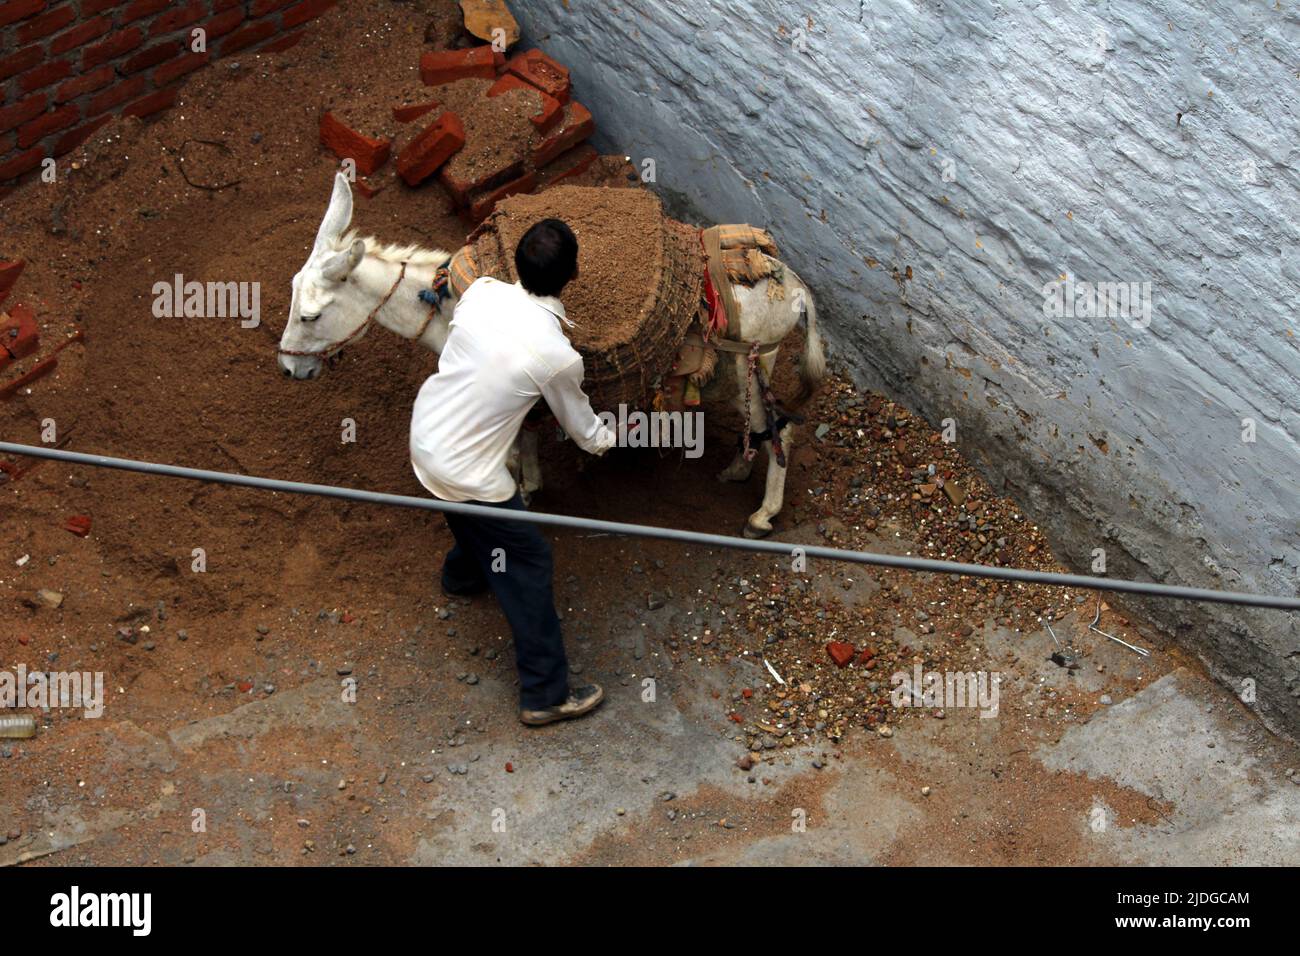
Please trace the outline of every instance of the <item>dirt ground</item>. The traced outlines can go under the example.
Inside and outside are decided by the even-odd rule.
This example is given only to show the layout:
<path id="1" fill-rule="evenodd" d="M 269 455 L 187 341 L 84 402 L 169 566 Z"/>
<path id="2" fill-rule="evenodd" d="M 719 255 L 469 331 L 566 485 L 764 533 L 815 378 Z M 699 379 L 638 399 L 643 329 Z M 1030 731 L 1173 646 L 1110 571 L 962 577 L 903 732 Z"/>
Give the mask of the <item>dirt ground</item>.
<path id="1" fill-rule="evenodd" d="M 556 533 L 557 589 L 575 672 L 605 684 L 610 700 L 585 721 L 534 731 L 517 724 L 509 633 L 492 601 L 447 602 L 435 577 L 450 535 L 437 515 L 180 482 L 44 462 L 0 487 L 0 667 L 104 672 L 108 702 L 102 719 L 54 708 L 33 740 L 0 741 L 0 864 L 695 863 L 1042 863 L 1300 861 L 1299 759 L 1175 647 L 1107 603 L 1099 627 L 1152 651 L 1146 660 L 1089 630 L 1096 598 L 1082 593 L 817 563 L 796 572 L 787 561 L 612 537 Z M 308 254 L 337 162 L 317 145 L 317 113 L 366 59 L 424 42 L 399 5 L 375 4 L 324 17 L 298 49 L 206 70 L 159 123 L 109 125 L 53 184 L 31 183 L 0 203 L 1 257 L 30 260 L 14 297 L 35 306 L 47 343 L 80 328 L 86 340 L 63 351 L 57 372 L 0 406 L 0 435 L 36 445 L 49 419 L 67 449 L 420 496 L 406 453 L 410 403 L 437 359 L 378 329 L 314 384 L 284 380 L 274 362 L 294 274 Z M 1031 519 L 994 493 L 924 421 L 837 376 L 804 412 L 777 534 L 782 540 L 1042 568 L 1057 566 Z M 760 500 L 762 465 L 747 484 L 718 484 L 742 423 L 727 404 L 709 403 L 702 460 L 625 450 L 579 468 L 568 449 L 548 444 L 538 510 L 736 534 Z M 456 248 L 466 232 L 434 183 L 415 192 L 394 185 L 358 205 L 355 226 L 388 240 Z M 179 273 L 189 279 L 261 282 L 262 325 L 244 330 L 235 319 L 154 318 L 151 287 Z M 993 720 L 971 707 L 894 707 L 891 675 L 913 669 L 999 673 L 1001 703 Z M 1082 654 L 1077 671 L 1057 666 L 1045 621 Z M 777 390 L 791 390 L 798 341 L 785 348 Z M 853 644 L 855 661 L 837 668 L 824 648 L 832 640 Z M 87 538 L 64 530 L 70 515 L 91 516 Z M 42 588 L 63 595 L 58 609 L 36 598 Z M 341 442 L 344 419 L 356 421 L 356 442 Z M 620 178 L 616 161 L 592 175 Z"/>

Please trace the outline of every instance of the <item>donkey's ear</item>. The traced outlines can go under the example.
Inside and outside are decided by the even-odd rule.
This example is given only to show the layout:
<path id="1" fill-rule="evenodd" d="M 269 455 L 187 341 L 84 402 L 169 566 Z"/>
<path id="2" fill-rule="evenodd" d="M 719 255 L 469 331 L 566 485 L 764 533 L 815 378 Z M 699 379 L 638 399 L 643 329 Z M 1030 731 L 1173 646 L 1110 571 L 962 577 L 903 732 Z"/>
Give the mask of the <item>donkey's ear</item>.
<path id="1" fill-rule="evenodd" d="M 317 234 L 315 245 L 319 248 L 337 239 L 351 223 L 353 206 L 352 195 L 348 178 L 340 171 L 336 174 L 330 203 Z"/>
<path id="2" fill-rule="evenodd" d="M 357 239 L 352 242 L 348 249 L 336 254 L 326 261 L 321 270 L 323 277 L 331 281 L 340 282 L 345 280 L 355 267 L 359 264 L 365 253 L 365 244 L 363 240 Z"/>

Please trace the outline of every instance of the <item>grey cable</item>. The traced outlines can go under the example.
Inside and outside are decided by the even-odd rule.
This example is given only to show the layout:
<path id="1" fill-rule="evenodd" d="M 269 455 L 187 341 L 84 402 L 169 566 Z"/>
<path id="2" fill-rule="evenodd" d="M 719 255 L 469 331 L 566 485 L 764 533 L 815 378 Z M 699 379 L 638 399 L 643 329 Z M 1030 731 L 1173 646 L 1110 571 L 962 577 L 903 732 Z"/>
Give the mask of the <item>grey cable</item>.
<path id="1" fill-rule="evenodd" d="M 808 557 L 925 572 L 951 574 L 1068 587 L 1139 594 L 1146 596 L 1300 611 L 1300 599 L 1195 588 L 1136 581 L 998 567 L 743 538 L 674 529 L 460 503 L 324 485 L 287 481 L 66 451 L 59 449 L 0 442 L 0 452 L 86 465 L 289 493 L 321 496 L 388 506 L 404 507 L 597 532 L 670 540 L 706 546 L 791 556 L 797 551 Z"/>

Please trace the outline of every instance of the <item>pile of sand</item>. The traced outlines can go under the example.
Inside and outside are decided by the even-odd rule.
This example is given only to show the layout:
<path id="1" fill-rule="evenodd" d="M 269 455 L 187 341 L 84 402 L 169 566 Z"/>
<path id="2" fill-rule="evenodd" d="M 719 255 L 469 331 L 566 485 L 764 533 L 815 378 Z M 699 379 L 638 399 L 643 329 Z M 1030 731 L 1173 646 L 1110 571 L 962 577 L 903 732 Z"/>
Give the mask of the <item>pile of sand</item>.
<path id="1" fill-rule="evenodd" d="M 521 237 L 536 221 L 557 217 L 572 227 L 579 242 L 579 276 L 561 293 L 568 318 L 577 326 L 566 331 L 586 360 L 587 385 L 594 402 L 606 407 L 642 401 L 657 374 L 667 370 L 699 308 L 704 262 L 696 231 L 664 216 L 659 198 L 645 190 L 558 186 L 538 194 L 513 196 L 503 201 L 472 238 L 482 273 L 515 281 L 513 253 Z"/>

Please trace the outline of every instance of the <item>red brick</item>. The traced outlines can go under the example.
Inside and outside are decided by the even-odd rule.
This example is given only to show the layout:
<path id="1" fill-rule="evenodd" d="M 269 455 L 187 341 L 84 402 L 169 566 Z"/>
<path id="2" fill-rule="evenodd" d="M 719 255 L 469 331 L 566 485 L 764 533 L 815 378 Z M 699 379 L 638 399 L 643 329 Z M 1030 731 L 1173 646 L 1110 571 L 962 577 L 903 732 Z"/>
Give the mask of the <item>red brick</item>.
<path id="1" fill-rule="evenodd" d="M 105 34 L 111 29 L 112 22 L 110 17 L 99 17 L 91 20 L 84 21 L 73 28 L 58 35 L 50 43 L 50 54 L 59 54 L 83 45 L 88 42 Z"/>
<path id="2" fill-rule="evenodd" d="M 826 645 L 826 649 L 829 655 L 838 667 L 842 668 L 848 665 L 852 660 L 856 652 L 854 645 L 842 642 L 831 642 Z"/>
<path id="3" fill-rule="evenodd" d="M 15 361 L 33 354 L 39 349 L 39 331 L 33 310 L 24 304 L 16 304 L 9 310 L 8 319 L 0 323 L 0 345 Z"/>
<path id="4" fill-rule="evenodd" d="M 297 26 L 315 18 L 336 4 L 339 0 L 303 0 L 305 1 L 287 9 L 282 15 L 281 19 L 284 29 Z"/>
<path id="5" fill-rule="evenodd" d="M 38 146 L 10 157 L 7 161 L 0 163 L 0 182 L 15 178 L 39 165 L 45 157 L 44 150 Z"/>
<path id="6" fill-rule="evenodd" d="M 80 0 L 80 7 L 82 16 L 86 16 L 96 14 L 122 5 L 126 0 Z"/>
<path id="7" fill-rule="evenodd" d="M 469 219 L 474 224 L 479 223 L 491 213 L 498 202 L 512 195 L 533 191 L 536 187 L 538 180 L 537 172 L 529 171 L 522 176 L 503 185 L 473 201 L 469 209 Z"/>
<path id="8" fill-rule="evenodd" d="M 256 19 L 290 4 L 294 0 L 253 0 L 250 9 L 250 15 Z"/>
<path id="9" fill-rule="evenodd" d="M 150 36 L 158 36 L 179 29 L 200 19 L 207 11 L 207 7 L 203 0 L 196 0 L 181 7 L 175 7 L 157 17 L 150 26 Z"/>
<path id="10" fill-rule="evenodd" d="M 210 46 L 211 41 L 233 31 L 245 18 L 244 10 L 236 8 L 220 14 L 207 21 L 203 26 L 207 42 Z"/>
<path id="11" fill-rule="evenodd" d="M 535 167 L 541 167 L 562 153 L 586 139 L 595 131 L 594 119 L 589 111 L 578 102 L 574 101 L 566 107 L 564 118 L 558 129 L 535 147 L 533 151 L 533 163 Z"/>
<path id="12" fill-rule="evenodd" d="M 57 365 L 58 357 L 53 355 L 36 363 L 24 374 L 0 387 L 0 399 L 7 399 L 32 382 L 54 370 Z"/>
<path id="13" fill-rule="evenodd" d="M 86 106 L 84 114 L 88 117 L 93 117 L 107 110 L 112 109 L 143 92 L 148 87 L 145 77 L 138 75 L 127 80 L 122 81 L 94 95 Z"/>
<path id="14" fill-rule="evenodd" d="M 391 145 L 389 140 L 369 137 L 350 128 L 331 113 L 322 114 L 320 122 L 320 141 L 341 159 L 352 159 L 356 164 L 356 170 L 359 175 L 370 175 L 388 161 Z"/>
<path id="15" fill-rule="evenodd" d="M 154 71 L 153 78 L 155 84 L 160 86 L 165 85 L 179 77 L 200 68 L 208 63 L 211 57 L 210 51 L 201 53 L 188 53 L 174 61 L 164 64 Z"/>
<path id="16" fill-rule="evenodd" d="M 49 134 L 66 128 L 76 123 L 80 117 L 80 108 L 75 104 L 69 103 L 53 111 L 47 113 L 19 128 L 18 135 L 18 144 L 21 149 L 32 146 Z"/>
<path id="17" fill-rule="evenodd" d="M 64 529 L 82 538 L 86 537 L 90 532 L 92 525 L 92 518 L 88 515 L 72 515 L 64 523 Z"/>
<path id="18" fill-rule="evenodd" d="M 272 21 L 261 21 L 244 27 L 232 34 L 221 44 L 220 55 L 227 55 L 256 44 L 275 34 L 279 27 Z"/>
<path id="19" fill-rule="evenodd" d="M 9 106 L 0 109 L 0 132 L 7 131 L 33 119 L 43 113 L 47 108 L 49 101 L 48 95 L 43 93 L 19 101 Z"/>
<path id="20" fill-rule="evenodd" d="M 81 145 L 102 126 L 111 121 L 114 117 L 109 113 L 67 132 L 57 140 L 51 150 L 51 155 L 56 157 L 61 156 Z"/>
<path id="21" fill-rule="evenodd" d="M 44 58 L 44 54 L 39 46 L 32 46 L 17 52 L 0 60 L 0 82 L 41 62 Z"/>
<path id="22" fill-rule="evenodd" d="M 1 0 L 0 5 L 0 26 L 4 26 L 26 18 L 42 11 L 47 5 L 47 0 Z"/>
<path id="23" fill-rule="evenodd" d="M 145 49 L 128 58 L 119 65 L 120 71 L 124 74 L 135 73 L 171 59 L 179 55 L 183 49 L 179 40 L 170 40 Z"/>
<path id="24" fill-rule="evenodd" d="M 493 189 L 522 175 L 525 170 L 524 156 L 500 153 L 491 157 L 491 161 L 479 167 L 469 178 L 457 177 L 446 166 L 439 172 L 439 181 L 450 194 L 456 206 L 465 208 L 471 204 L 473 194 Z"/>
<path id="25" fill-rule="evenodd" d="M 26 44 L 61 30 L 76 19 L 76 12 L 72 4 L 68 3 L 23 24 L 17 31 L 17 43 Z"/>
<path id="26" fill-rule="evenodd" d="M 494 97 L 515 89 L 529 90 L 539 96 L 541 101 L 541 110 L 529 118 L 540 133 L 549 132 L 563 116 L 563 104 L 553 97 L 521 79 L 516 74 L 505 74 L 487 92 L 487 97 Z"/>
<path id="27" fill-rule="evenodd" d="M 460 50 L 452 50 L 426 53 L 421 56 L 420 71 L 422 81 L 427 85 L 443 84 L 466 78 L 494 78 L 496 73 L 491 46 L 479 46 Z"/>
<path id="28" fill-rule="evenodd" d="M 21 260 L 0 261 L 0 305 L 3 303 L 18 280 L 24 269 L 26 262 Z"/>
<path id="29" fill-rule="evenodd" d="M 87 93 L 103 88 L 113 81 L 115 74 L 113 67 L 109 65 L 105 65 L 89 73 L 70 79 L 59 86 L 55 92 L 54 103 L 62 103 L 67 102 Z"/>
<path id="30" fill-rule="evenodd" d="M 179 87 L 172 87 L 167 89 L 159 90 L 131 103 L 121 111 L 124 116 L 143 117 L 167 108 L 174 104 L 179 92 Z"/>
<path id="31" fill-rule="evenodd" d="M 506 65 L 507 72 L 517 76 L 547 94 L 563 103 L 568 103 L 570 95 L 570 78 L 568 69 L 539 50 L 534 49 L 518 54 L 510 59 Z"/>
<path id="32" fill-rule="evenodd" d="M 140 45 L 144 40 L 144 32 L 137 26 L 124 30 L 116 30 L 101 42 L 85 48 L 82 58 L 83 69 L 87 69 L 116 58 Z"/>
<path id="33" fill-rule="evenodd" d="M 396 166 L 398 172 L 408 185 L 415 186 L 434 172 L 465 145 L 465 132 L 460 117 L 448 110 L 422 131 L 398 156 Z"/>
<path id="34" fill-rule="evenodd" d="M 120 13 L 118 22 L 123 25 L 159 12 L 170 6 L 173 0 L 132 0 Z"/>
<path id="35" fill-rule="evenodd" d="M 297 30 L 297 31 L 283 35 L 274 41 L 263 46 L 259 52 L 281 52 L 294 46 L 304 38 L 305 34 L 305 30 Z"/>
<path id="36" fill-rule="evenodd" d="M 245 0 L 212 0 L 211 6 L 214 12 L 218 12 L 227 9 L 238 6 L 242 6 Z"/>
<path id="37" fill-rule="evenodd" d="M 48 62 L 18 77 L 18 84 L 21 92 L 28 93 L 52 84 L 71 75 L 73 68 L 72 60 L 63 59 Z"/>

